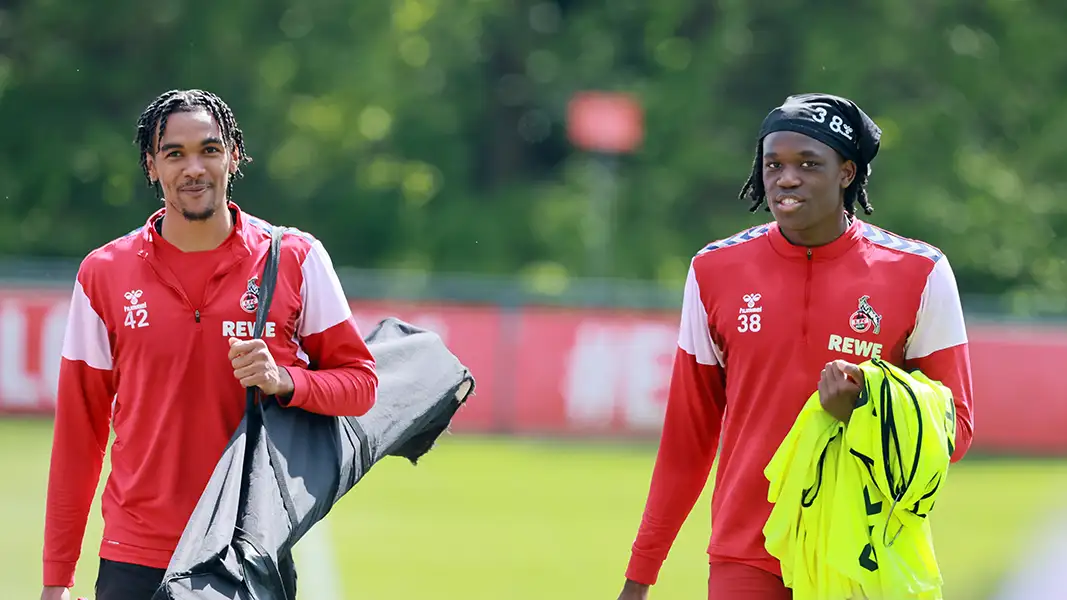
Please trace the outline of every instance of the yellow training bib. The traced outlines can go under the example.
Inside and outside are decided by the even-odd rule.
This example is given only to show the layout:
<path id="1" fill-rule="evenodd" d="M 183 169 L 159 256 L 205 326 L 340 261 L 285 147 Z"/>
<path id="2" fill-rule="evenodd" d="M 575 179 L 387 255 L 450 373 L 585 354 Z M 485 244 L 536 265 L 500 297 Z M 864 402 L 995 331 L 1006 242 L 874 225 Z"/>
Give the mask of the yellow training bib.
<path id="1" fill-rule="evenodd" d="M 917 371 L 909 373 L 878 358 L 859 365 L 865 376 L 864 386 L 847 427 L 822 409 L 817 392 L 811 396 L 764 472 L 770 483 L 768 500 L 775 505 L 764 528 L 767 550 L 780 561 L 785 584 L 793 590 L 794 600 L 941 600 L 942 577 L 936 560 L 928 517 L 944 484 L 955 440 L 955 410 L 951 390 Z"/>

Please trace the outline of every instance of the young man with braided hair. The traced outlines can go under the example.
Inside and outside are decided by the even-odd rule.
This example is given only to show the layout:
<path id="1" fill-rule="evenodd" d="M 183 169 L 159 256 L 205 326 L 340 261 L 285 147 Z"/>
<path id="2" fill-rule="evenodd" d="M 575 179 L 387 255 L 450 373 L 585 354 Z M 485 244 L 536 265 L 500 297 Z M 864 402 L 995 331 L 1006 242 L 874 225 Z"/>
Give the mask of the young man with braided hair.
<path id="1" fill-rule="evenodd" d="M 965 455 L 972 439 L 971 375 L 964 319 L 954 275 L 944 254 L 930 244 L 908 239 L 861 221 L 855 215 L 857 204 L 871 215 L 865 184 L 879 147 L 880 129 L 852 100 L 825 94 L 793 95 L 767 115 L 760 130 L 752 173 L 740 193 L 754 211 L 765 204 L 775 220 L 707 245 L 692 258 L 683 298 L 680 331 L 661 440 L 645 509 L 632 551 L 620 600 L 645 599 L 680 529 L 702 491 L 718 452 L 718 465 L 711 511 L 709 600 L 784 600 L 792 597 L 782 580 L 780 564 L 765 550 L 763 528 L 771 509 L 764 470 L 810 396 L 817 389 L 825 411 L 847 423 L 858 396 L 863 375 L 856 365 L 874 357 L 927 374 L 952 389 L 957 417 L 953 463 Z"/>
<path id="2" fill-rule="evenodd" d="M 314 237 L 292 229 L 283 237 L 277 282 L 263 338 L 250 339 L 259 299 L 259 279 L 271 241 L 270 225 L 244 212 L 229 198 L 241 164 L 250 162 L 240 130 L 230 108 L 218 96 L 202 90 L 174 90 L 161 95 L 147 107 L 137 124 L 137 142 L 145 177 L 164 205 L 140 228 L 89 253 L 81 264 L 75 284 L 63 347 L 46 510 L 42 600 L 68 599 L 111 427 L 115 428 L 110 473 L 102 500 L 104 524 L 95 600 L 149 600 L 159 585 L 186 524 L 221 455 L 245 413 L 245 388 L 256 387 L 285 406 L 334 416 L 360 416 L 375 404 L 378 381 L 373 358 L 358 330 L 326 249 Z"/>

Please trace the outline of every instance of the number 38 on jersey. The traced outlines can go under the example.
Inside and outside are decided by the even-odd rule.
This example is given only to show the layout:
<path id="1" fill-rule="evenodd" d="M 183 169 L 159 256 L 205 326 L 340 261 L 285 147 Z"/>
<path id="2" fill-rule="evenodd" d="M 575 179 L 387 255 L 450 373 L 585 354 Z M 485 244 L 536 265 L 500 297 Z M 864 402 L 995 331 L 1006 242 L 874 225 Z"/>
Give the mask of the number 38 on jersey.
<path id="1" fill-rule="evenodd" d="M 738 332 L 757 332 L 761 329 L 760 314 L 754 314 L 748 315 L 742 314 L 738 316 Z"/>
<path id="2" fill-rule="evenodd" d="M 738 318 L 738 331 L 743 333 L 748 332 L 758 332 L 761 328 L 761 318 L 762 306 L 758 305 L 762 295 L 758 293 L 751 293 L 743 295 L 744 306 L 740 308 Z"/>

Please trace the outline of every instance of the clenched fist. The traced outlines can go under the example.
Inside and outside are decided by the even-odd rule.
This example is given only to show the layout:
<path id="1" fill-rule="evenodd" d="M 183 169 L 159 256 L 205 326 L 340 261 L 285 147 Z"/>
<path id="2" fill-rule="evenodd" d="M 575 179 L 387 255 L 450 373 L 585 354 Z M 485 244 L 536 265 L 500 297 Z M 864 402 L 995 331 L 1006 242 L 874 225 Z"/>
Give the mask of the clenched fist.
<path id="1" fill-rule="evenodd" d="M 285 397 L 291 395 L 294 390 L 294 382 L 286 370 L 278 367 L 266 344 L 262 339 L 244 340 L 232 337 L 228 339 L 230 346 L 229 357 L 234 370 L 234 376 L 244 388 L 258 387 L 264 394 Z"/>
<path id="2" fill-rule="evenodd" d="M 848 423 L 864 382 L 864 373 L 858 366 L 842 360 L 836 360 L 826 364 L 821 374 L 818 388 L 820 403 L 825 410 L 841 422 Z"/>

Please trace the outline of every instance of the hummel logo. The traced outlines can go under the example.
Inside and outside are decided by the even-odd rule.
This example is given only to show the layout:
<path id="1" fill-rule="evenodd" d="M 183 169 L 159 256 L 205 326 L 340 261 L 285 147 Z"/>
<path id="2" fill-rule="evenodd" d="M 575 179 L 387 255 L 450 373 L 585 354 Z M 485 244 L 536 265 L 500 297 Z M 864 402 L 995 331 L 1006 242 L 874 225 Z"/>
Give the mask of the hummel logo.
<path id="1" fill-rule="evenodd" d="M 143 295 L 143 291 L 139 289 L 129 291 L 124 294 L 124 298 L 129 302 L 129 305 L 123 307 L 126 314 L 124 321 L 124 325 L 132 329 L 148 327 L 149 323 L 148 321 L 147 302 L 140 302 Z"/>

